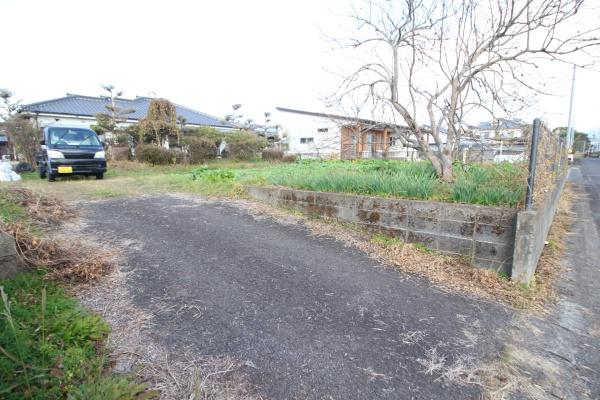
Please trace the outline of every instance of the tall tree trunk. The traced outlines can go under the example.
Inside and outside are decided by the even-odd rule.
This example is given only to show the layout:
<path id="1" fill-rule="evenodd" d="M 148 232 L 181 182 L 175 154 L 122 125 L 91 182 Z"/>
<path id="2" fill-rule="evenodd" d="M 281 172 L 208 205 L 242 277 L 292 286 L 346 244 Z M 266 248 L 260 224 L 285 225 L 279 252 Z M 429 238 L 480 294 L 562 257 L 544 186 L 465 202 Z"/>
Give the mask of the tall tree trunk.
<path id="1" fill-rule="evenodd" d="M 439 178 L 447 182 L 452 182 L 454 178 L 453 174 L 452 165 L 452 161 L 451 157 L 449 157 L 442 153 L 437 153 L 430 151 L 426 151 L 425 154 L 426 158 L 431 162 L 436 173 Z"/>

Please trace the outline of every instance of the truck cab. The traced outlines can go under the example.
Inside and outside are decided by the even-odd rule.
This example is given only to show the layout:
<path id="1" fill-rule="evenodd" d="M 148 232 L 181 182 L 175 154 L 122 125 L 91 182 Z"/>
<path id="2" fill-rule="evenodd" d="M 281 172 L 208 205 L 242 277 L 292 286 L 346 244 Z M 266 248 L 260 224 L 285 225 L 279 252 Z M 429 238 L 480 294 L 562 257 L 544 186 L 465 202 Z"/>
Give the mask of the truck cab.
<path id="1" fill-rule="evenodd" d="M 107 169 L 104 147 L 102 143 L 95 132 L 86 126 L 58 124 L 47 125 L 43 130 L 43 136 L 40 141 L 41 149 L 36 158 L 36 162 L 40 178 L 54 181 L 58 176 L 81 175 L 94 176 L 98 179 L 102 179 Z"/>

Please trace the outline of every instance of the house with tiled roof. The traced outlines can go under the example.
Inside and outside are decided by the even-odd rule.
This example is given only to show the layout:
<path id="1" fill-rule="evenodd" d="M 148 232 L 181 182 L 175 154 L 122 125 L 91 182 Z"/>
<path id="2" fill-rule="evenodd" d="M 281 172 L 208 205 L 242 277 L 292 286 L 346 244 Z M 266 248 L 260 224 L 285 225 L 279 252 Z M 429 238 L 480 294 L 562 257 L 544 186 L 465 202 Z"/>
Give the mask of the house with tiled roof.
<path id="1" fill-rule="evenodd" d="M 525 136 L 527 124 L 523 121 L 519 119 L 513 119 L 499 118 L 492 121 L 487 121 L 481 122 L 476 126 L 471 127 L 472 137 L 480 139 L 505 139 L 520 138 Z"/>
<path id="2" fill-rule="evenodd" d="M 34 119 L 40 128 L 54 122 L 72 123 L 90 125 L 96 124 L 96 114 L 107 112 L 106 106 L 111 104 L 110 97 L 97 97 L 72 94 L 68 94 L 64 97 L 23 105 L 19 110 L 20 114 Z M 181 105 L 175 104 L 177 116 L 185 118 L 185 126 L 194 127 L 206 126 L 215 128 L 221 131 L 229 131 L 235 128 L 232 124 L 222 119 Z M 122 125 L 126 126 L 137 122 L 146 116 L 152 98 L 139 96 L 132 99 L 119 98 L 115 99 L 115 105 L 122 109 L 129 109 L 133 111 L 126 115 L 127 120 Z"/>

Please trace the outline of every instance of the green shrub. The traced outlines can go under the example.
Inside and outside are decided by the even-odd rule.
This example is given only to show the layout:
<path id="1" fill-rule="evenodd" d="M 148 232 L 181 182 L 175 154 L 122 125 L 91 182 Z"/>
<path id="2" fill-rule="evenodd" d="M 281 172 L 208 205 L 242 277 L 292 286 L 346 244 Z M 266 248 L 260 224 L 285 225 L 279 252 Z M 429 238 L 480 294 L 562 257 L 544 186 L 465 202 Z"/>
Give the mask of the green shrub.
<path id="1" fill-rule="evenodd" d="M 186 143 L 188 147 L 189 157 L 189 163 L 196 164 L 204 162 L 208 160 L 216 158 L 217 152 L 217 146 L 214 140 L 209 138 L 203 137 L 190 137 L 185 139 L 185 143 Z"/>
<path id="2" fill-rule="evenodd" d="M 136 149 L 136 158 L 138 161 L 148 163 L 154 165 L 165 165 L 172 164 L 176 163 L 177 159 L 177 155 L 172 151 L 161 146 L 153 145 L 139 145 Z"/>
<path id="3" fill-rule="evenodd" d="M 113 137 L 112 141 L 115 145 L 119 145 L 123 146 L 124 145 L 128 145 L 128 144 L 130 140 L 130 135 L 127 133 L 119 133 Z"/>
<path id="4" fill-rule="evenodd" d="M 268 145 L 268 141 L 264 138 L 252 133 L 244 132 L 236 132 L 226 136 L 225 140 L 227 144 L 228 152 L 229 157 L 240 160 L 250 160 L 255 159 L 262 150 Z"/>
<path id="5" fill-rule="evenodd" d="M 209 140 L 213 142 L 215 146 L 219 146 L 223 139 L 225 135 L 221 132 L 214 128 L 210 127 L 199 127 L 186 133 L 186 138 L 200 138 Z"/>
<path id="6" fill-rule="evenodd" d="M 282 160 L 284 155 L 283 151 L 276 149 L 269 148 L 262 151 L 262 159 L 266 161 L 280 161 Z"/>
<path id="7" fill-rule="evenodd" d="M 187 153 L 178 148 L 174 148 L 169 150 L 171 154 L 172 159 L 174 164 L 181 164 L 186 162 L 188 158 Z"/>

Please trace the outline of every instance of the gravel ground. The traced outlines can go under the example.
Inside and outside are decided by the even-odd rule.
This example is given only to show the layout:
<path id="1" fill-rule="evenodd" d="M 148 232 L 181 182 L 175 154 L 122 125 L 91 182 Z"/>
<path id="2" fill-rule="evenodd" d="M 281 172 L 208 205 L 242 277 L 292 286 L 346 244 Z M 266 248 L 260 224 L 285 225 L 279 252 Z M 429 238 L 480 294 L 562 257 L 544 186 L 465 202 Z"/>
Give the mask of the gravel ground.
<path id="1" fill-rule="evenodd" d="M 228 358 L 240 366 L 227 379 L 245 382 L 255 397 L 278 399 L 480 399 L 480 386 L 465 382 L 477 380 L 476 371 L 488 362 L 500 359 L 503 352 L 503 332 L 514 313 L 497 304 L 443 291 L 424 280 L 381 265 L 363 253 L 332 238 L 315 237 L 303 226 L 279 222 L 270 218 L 257 218 L 233 203 L 203 201 L 189 197 L 158 195 L 84 203 L 86 228 L 97 237 L 134 244 L 125 249 L 122 270 L 127 274 L 126 285 L 134 304 L 150 318 L 147 335 L 176 356 L 183 354 L 212 359 Z"/>

